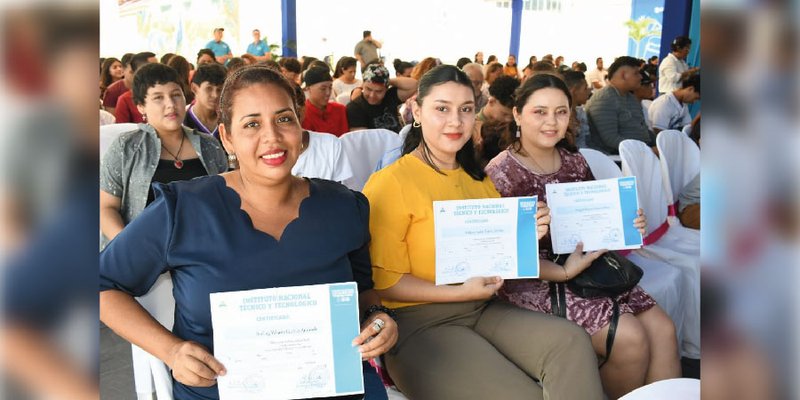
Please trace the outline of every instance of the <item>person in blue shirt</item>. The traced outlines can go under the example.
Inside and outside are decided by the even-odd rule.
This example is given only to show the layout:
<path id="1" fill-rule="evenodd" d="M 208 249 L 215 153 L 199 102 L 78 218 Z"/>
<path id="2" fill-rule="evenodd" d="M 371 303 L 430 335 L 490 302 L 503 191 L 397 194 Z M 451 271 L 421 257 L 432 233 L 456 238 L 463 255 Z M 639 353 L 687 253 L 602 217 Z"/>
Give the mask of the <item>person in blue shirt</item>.
<path id="1" fill-rule="evenodd" d="M 364 195 L 332 181 L 294 177 L 291 170 L 303 150 L 303 132 L 296 112 L 298 103 L 293 85 L 278 71 L 263 65 L 243 67 L 226 79 L 220 98 L 220 136 L 225 146 L 238 160 L 239 168 L 228 173 L 174 184 L 156 185 L 157 199 L 108 244 L 100 255 L 100 319 L 115 332 L 163 361 L 172 370 L 174 399 L 219 399 L 216 377 L 226 374 L 226 367 L 215 357 L 209 293 L 353 281 L 358 285 L 362 321 L 360 335 L 352 339 L 364 361 L 365 400 L 387 400 L 386 391 L 375 370 L 365 361 L 383 354 L 394 346 L 399 334 L 390 309 L 382 306 L 373 285 L 369 246 L 369 203 Z M 167 272 L 171 275 L 176 306 L 173 331 L 169 331 L 155 320 L 134 298 L 147 292 L 160 275 Z"/>
<path id="2" fill-rule="evenodd" d="M 248 45 L 246 53 L 253 55 L 258 62 L 262 61 L 271 60 L 271 55 L 269 51 L 269 46 L 266 41 L 261 39 L 260 31 L 258 29 L 254 29 L 252 33 L 254 41 Z"/>
<path id="3" fill-rule="evenodd" d="M 206 44 L 205 48 L 211 49 L 214 53 L 216 59 L 218 63 L 225 64 L 229 59 L 233 57 L 231 50 L 228 44 L 222 41 L 224 30 L 224 28 L 215 28 L 213 33 L 214 35 L 214 39 Z"/>

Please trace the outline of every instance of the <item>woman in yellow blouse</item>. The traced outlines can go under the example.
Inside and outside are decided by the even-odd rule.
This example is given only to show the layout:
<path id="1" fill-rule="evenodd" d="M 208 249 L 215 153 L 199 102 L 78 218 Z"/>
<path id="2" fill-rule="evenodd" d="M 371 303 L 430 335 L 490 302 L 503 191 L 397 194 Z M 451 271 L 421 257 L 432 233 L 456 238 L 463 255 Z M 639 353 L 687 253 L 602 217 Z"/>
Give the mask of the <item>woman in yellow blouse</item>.
<path id="1" fill-rule="evenodd" d="M 434 281 L 434 237 L 432 201 L 500 197 L 476 160 L 470 135 L 474 123 L 475 103 L 470 79 L 455 66 L 443 65 L 430 70 L 420 81 L 417 101 L 413 105 L 414 124 L 404 143 L 403 156 L 393 164 L 372 175 L 363 191 L 371 205 L 370 226 L 373 279 L 385 305 L 396 308 L 400 336 L 396 348 L 385 355 L 386 368 L 400 390 L 412 399 L 602 399 L 602 391 L 595 356 L 588 336 L 580 327 L 563 319 L 522 309 L 493 299 L 504 281 L 498 277 L 474 277 L 459 285 L 435 286 Z M 538 233 L 547 233 L 543 225 Z"/>

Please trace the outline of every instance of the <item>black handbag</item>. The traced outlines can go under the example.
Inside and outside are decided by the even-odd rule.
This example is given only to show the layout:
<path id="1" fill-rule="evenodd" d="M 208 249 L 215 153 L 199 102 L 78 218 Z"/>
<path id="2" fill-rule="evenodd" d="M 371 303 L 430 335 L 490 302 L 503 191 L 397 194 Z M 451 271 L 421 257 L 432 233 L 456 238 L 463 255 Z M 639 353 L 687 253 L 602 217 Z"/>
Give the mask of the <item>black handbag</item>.
<path id="1" fill-rule="evenodd" d="M 565 283 L 574 294 L 584 298 L 611 297 L 613 298 L 634 288 L 643 276 L 643 272 L 641 268 L 616 252 L 610 251 L 593 261 L 591 265 L 575 277 Z M 563 266 L 568 256 L 563 254 L 555 257 L 553 261 L 558 264 Z"/>
<path id="2" fill-rule="evenodd" d="M 598 298 L 607 297 L 611 299 L 613 304 L 612 317 L 609 326 L 606 343 L 606 355 L 598 367 L 602 367 L 609 358 L 611 353 L 619 319 L 619 305 L 616 299 L 617 296 L 634 288 L 640 280 L 643 274 L 643 270 L 631 261 L 615 252 L 610 251 L 593 261 L 591 265 L 575 277 L 566 283 L 572 293 L 580 297 L 587 298 Z M 557 316 L 566 318 L 566 300 L 565 283 L 549 282 L 552 313 Z M 563 266 L 568 256 L 567 254 L 556 255 L 553 261 L 557 264 Z"/>

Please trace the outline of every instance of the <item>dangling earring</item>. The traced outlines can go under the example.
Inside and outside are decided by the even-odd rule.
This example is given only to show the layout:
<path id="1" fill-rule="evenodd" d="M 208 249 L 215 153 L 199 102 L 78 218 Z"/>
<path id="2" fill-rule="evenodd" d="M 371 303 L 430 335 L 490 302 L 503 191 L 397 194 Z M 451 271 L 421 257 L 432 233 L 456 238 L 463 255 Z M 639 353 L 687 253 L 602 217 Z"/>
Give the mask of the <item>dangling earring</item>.
<path id="1" fill-rule="evenodd" d="M 239 168 L 237 156 L 233 153 L 231 153 L 227 155 L 228 162 L 228 166 L 229 170 L 234 170 Z"/>
<path id="2" fill-rule="evenodd" d="M 147 122 L 147 118 L 146 114 L 142 114 L 143 121 L 146 122 Z"/>
<path id="3" fill-rule="evenodd" d="M 415 128 L 420 128 L 421 126 L 421 125 L 418 120 L 417 122 L 416 119 L 414 122 L 413 120 L 412 126 Z"/>
<path id="4" fill-rule="evenodd" d="M 520 138 L 521 136 L 521 130 L 520 126 L 517 126 L 516 133 L 516 138 Z"/>

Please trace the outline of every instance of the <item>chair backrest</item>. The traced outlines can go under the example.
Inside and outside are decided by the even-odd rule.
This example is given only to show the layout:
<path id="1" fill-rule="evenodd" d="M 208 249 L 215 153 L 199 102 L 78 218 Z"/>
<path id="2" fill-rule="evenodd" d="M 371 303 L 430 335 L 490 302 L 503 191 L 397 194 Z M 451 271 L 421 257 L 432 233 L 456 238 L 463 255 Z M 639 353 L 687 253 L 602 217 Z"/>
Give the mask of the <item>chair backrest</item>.
<path id="1" fill-rule="evenodd" d="M 369 129 L 346 133 L 340 137 L 342 143 L 342 147 L 349 159 L 353 174 L 353 177 L 343 183 L 350 189 L 360 191 L 385 153 L 392 149 L 401 146 L 402 142 L 398 134 L 392 131 L 385 129 Z"/>
<path id="2" fill-rule="evenodd" d="M 587 162 L 595 179 L 607 179 L 621 177 L 623 176 L 619 166 L 607 155 L 597 150 L 586 148 L 578 149 Z"/>
<path id="3" fill-rule="evenodd" d="M 699 400 L 701 395 L 701 383 L 699 379 L 685 378 L 675 378 L 666 380 L 658 381 L 639 388 L 623 396 L 618 400 L 669 400 L 676 399 Z"/>
<path id="4" fill-rule="evenodd" d="M 340 93 L 336 98 L 336 102 L 341 103 L 339 104 L 347 105 L 350 101 L 350 94 L 349 92 L 347 93 Z"/>
<path id="5" fill-rule="evenodd" d="M 377 171 L 391 164 L 402 156 L 402 151 L 403 143 L 406 137 L 410 131 L 412 126 L 411 124 L 406 124 L 400 131 L 398 135 L 400 140 L 400 145 L 391 149 L 384 154 L 379 160 L 374 170 Z"/>
<path id="6" fill-rule="evenodd" d="M 644 118 L 647 127 L 652 130 L 652 122 L 650 119 L 649 115 L 649 111 L 653 102 L 653 100 L 645 99 L 646 100 L 641 100 L 640 105 L 641 103 Z"/>
<path id="7" fill-rule="evenodd" d="M 621 142 L 619 146 L 619 151 L 622 162 L 622 173 L 626 176 L 637 176 L 637 190 L 640 206 L 643 210 L 647 218 L 647 234 L 651 233 L 661 226 L 667 219 L 667 199 L 664 192 L 662 174 L 658 159 L 650 147 L 641 141 L 629 139 Z"/>
<path id="8" fill-rule="evenodd" d="M 667 196 L 671 203 L 675 203 L 684 187 L 700 172 L 700 151 L 696 144 L 688 137 L 680 131 L 674 130 L 666 130 L 659 133 L 656 140 L 658 149 L 660 154 L 660 163 L 664 180 L 664 186 Z"/>
<path id="9" fill-rule="evenodd" d="M 135 123 L 120 123 L 116 124 L 100 125 L 100 157 L 102 158 L 107 150 L 114 141 L 121 133 L 128 132 L 138 129 L 138 125 Z"/>
<path id="10" fill-rule="evenodd" d="M 113 124 L 116 123 L 116 117 L 112 114 L 104 109 L 100 109 L 99 112 L 99 122 L 100 126 Z"/>
<path id="11" fill-rule="evenodd" d="M 164 362 L 144 351 L 132 351 L 134 370 L 134 379 L 137 393 L 142 392 L 149 398 L 149 393 L 155 392 L 157 400 L 172 400 L 172 378 L 168 368 Z M 138 301 L 147 312 L 168 330 L 172 330 L 174 324 L 175 302 L 173 295 L 173 283 L 169 274 L 161 274 L 146 295 L 137 298 Z"/>
<path id="12" fill-rule="evenodd" d="M 645 112 L 649 112 L 649 109 L 653 102 L 653 100 L 645 99 L 641 101 L 641 104 Z"/>

